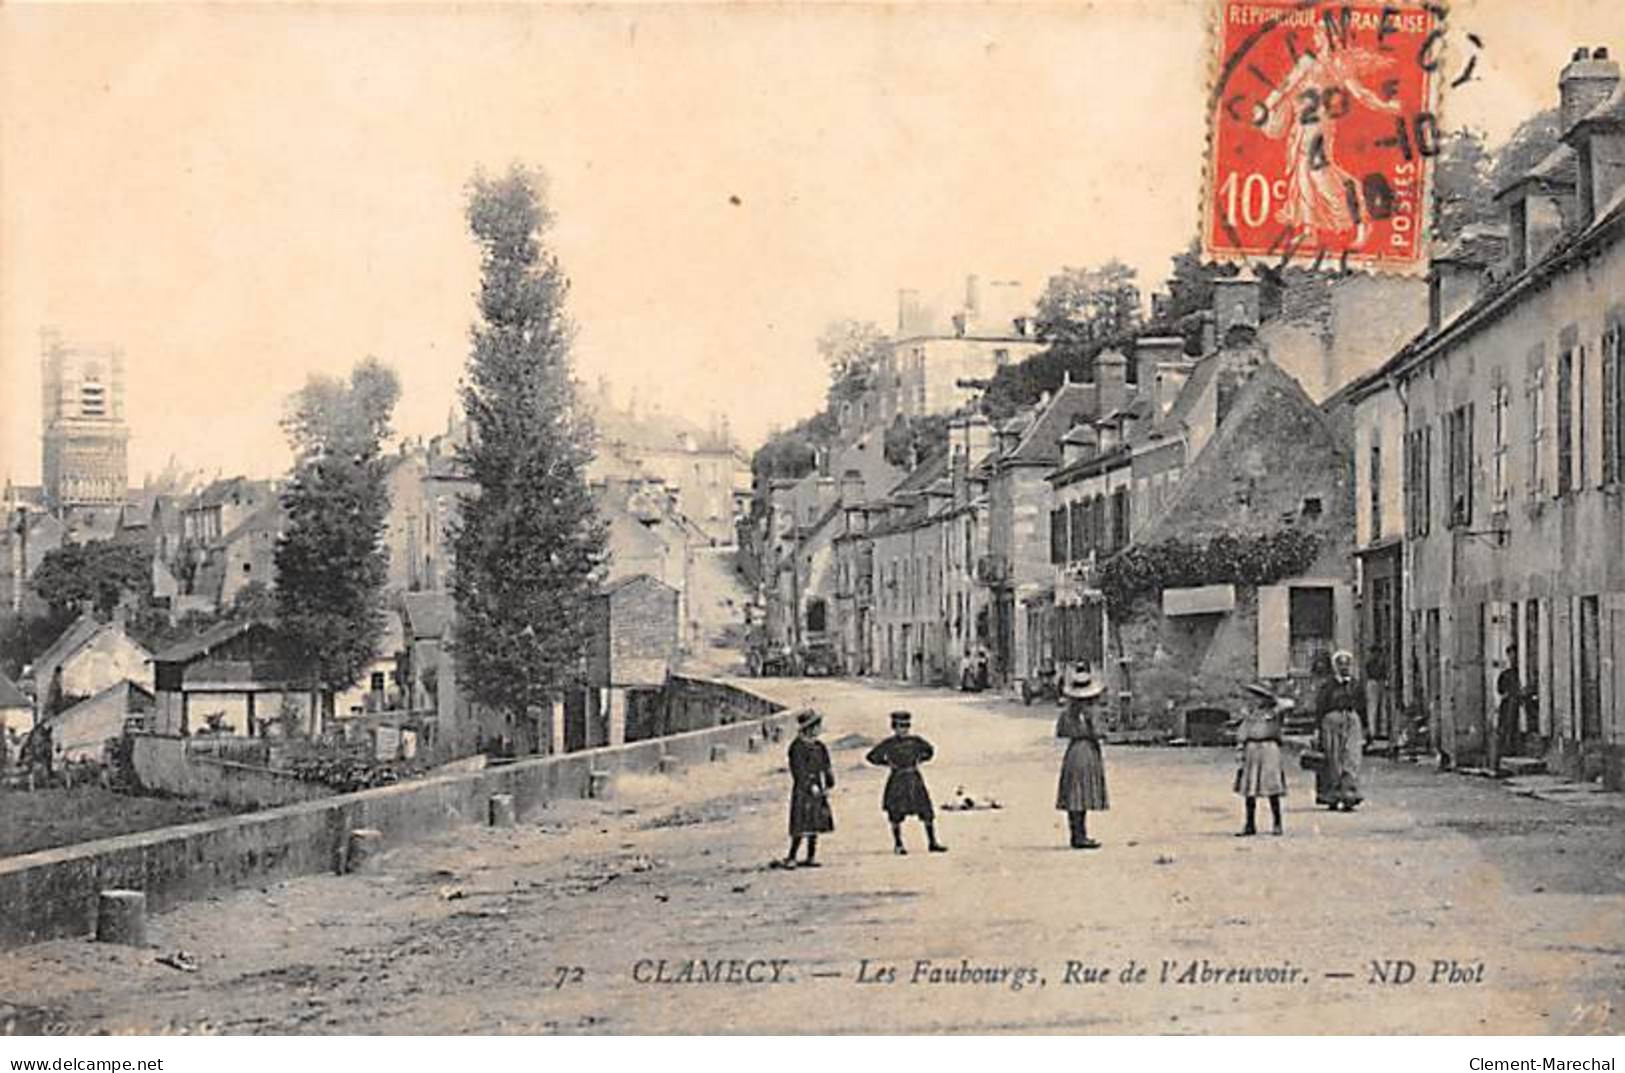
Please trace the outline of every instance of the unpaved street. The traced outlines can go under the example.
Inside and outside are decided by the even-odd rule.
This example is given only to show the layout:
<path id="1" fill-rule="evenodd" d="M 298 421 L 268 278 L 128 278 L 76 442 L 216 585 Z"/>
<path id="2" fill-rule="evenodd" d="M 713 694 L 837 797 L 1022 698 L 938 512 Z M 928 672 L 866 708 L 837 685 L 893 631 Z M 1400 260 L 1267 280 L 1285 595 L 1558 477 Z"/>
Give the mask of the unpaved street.
<path id="1" fill-rule="evenodd" d="M 63 940 L 0 956 L 0 999 L 42 1010 L 69 1030 L 336 1033 L 957 1031 L 1527 1033 L 1625 1030 L 1625 828 L 1617 809 L 1584 809 L 1516 797 L 1489 782 L 1372 760 L 1367 805 L 1352 816 L 1313 810 L 1307 774 L 1292 770 L 1286 836 L 1240 839 L 1230 750 L 1107 748 L 1112 811 L 1091 819 L 1101 851 L 1065 850 L 1065 816 L 1052 808 L 1058 758 L 1052 707 L 848 682 L 751 682 L 786 703 L 818 702 L 836 767 L 836 833 L 823 841 L 823 869 L 786 872 L 766 867 L 785 847 L 785 744 L 671 777 L 626 779 L 611 802 L 559 802 L 511 832 L 469 828 L 386 854 L 371 875 L 308 877 L 185 906 L 148 923 L 156 948 L 136 951 Z M 925 855 L 919 827 L 909 828 L 911 856 L 893 856 L 879 803 L 883 772 L 862 767 L 862 745 L 885 733 L 887 711 L 904 703 L 939 754 L 925 774 L 940 805 L 959 787 L 1004 807 L 942 815 L 947 855 Z M 198 965 L 194 973 L 160 965 L 156 958 L 180 949 Z"/>

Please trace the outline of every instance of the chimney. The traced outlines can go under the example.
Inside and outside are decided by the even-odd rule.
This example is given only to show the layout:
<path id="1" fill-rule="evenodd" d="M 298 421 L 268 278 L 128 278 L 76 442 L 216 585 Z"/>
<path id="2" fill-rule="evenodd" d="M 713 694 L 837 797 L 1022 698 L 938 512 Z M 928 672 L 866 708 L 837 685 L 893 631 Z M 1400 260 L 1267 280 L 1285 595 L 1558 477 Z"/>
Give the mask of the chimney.
<path id="1" fill-rule="evenodd" d="M 1184 339 L 1178 336 L 1147 336 L 1135 340 L 1135 382 L 1138 392 L 1149 397 L 1155 388 L 1158 365 L 1183 360 Z"/>
<path id="2" fill-rule="evenodd" d="M 1575 50 L 1569 63 L 1562 69 L 1559 80 L 1560 102 L 1560 135 L 1566 136 L 1578 122 L 1613 94 L 1620 81 L 1620 68 L 1609 57 L 1607 47 L 1597 47 L 1595 51 L 1582 47 Z"/>
<path id="3" fill-rule="evenodd" d="M 1575 59 L 1563 72 L 1562 86 L 1564 117 L 1563 140 L 1576 156 L 1576 227 L 1583 228 L 1595 220 L 1600 208 L 1606 206 L 1625 182 L 1625 88 L 1621 85 L 1618 65 L 1608 59 L 1608 49 L 1600 47 L 1592 51 L 1588 60 Z M 1577 101 L 1572 122 L 1567 119 L 1571 96 Z M 1602 99 L 1582 110 L 1582 103 L 1598 96 Z"/>
<path id="4" fill-rule="evenodd" d="M 897 333 L 899 339 L 915 334 L 914 327 L 918 306 L 918 290 L 905 288 L 898 291 L 898 310 Z"/>
<path id="5" fill-rule="evenodd" d="M 1213 353 L 1217 350 L 1218 342 L 1216 323 L 1212 310 L 1204 310 L 1199 312 L 1200 322 L 1200 352 L 1203 357 Z"/>
<path id="6" fill-rule="evenodd" d="M 1260 323 L 1260 310 L 1261 288 L 1258 280 L 1247 274 L 1233 277 L 1215 279 L 1214 284 L 1213 310 L 1215 321 L 1215 340 L 1218 347 L 1226 346 L 1231 329 L 1240 326 L 1256 330 Z"/>
<path id="7" fill-rule="evenodd" d="M 1565 145 L 1555 150 L 1533 169 L 1510 184 L 1497 195 L 1497 201 L 1505 208 L 1513 272 L 1518 273 L 1539 262 L 1555 247 L 1565 232 L 1565 203 L 1572 205 L 1569 215 L 1575 214 L 1573 177 L 1575 160 L 1573 150 Z"/>
<path id="8" fill-rule="evenodd" d="M 865 497 L 865 480 L 861 472 L 856 469 L 848 469 L 843 473 L 840 483 L 840 499 L 843 504 L 850 507 L 862 503 Z"/>
<path id="9" fill-rule="evenodd" d="M 961 327 L 960 335 L 974 334 L 981 320 L 981 310 L 979 278 L 976 274 L 970 274 L 966 277 L 964 306 L 962 318 L 957 322 Z"/>
<path id="10" fill-rule="evenodd" d="M 1156 407 L 1156 414 L 1160 416 L 1168 413 L 1190 376 L 1191 364 L 1182 361 L 1158 366 L 1153 396 Z"/>
<path id="11" fill-rule="evenodd" d="M 1098 385 L 1098 395 L 1097 410 L 1099 415 L 1106 416 L 1123 407 L 1127 399 L 1126 371 L 1128 363 L 1127 358 L 1117 349 L 1109 349 L 1101 353 L 1096 360 L 1096 377 Z"/>
<path id="12" fill-rule="evenodd" d="M 1087 424 L 1073 426 L 1061 439 L 1062 457 L 1062 465 L 1067 466 L 1094 457 L 1099 453 L 1101 438 L 1095 428 Z"/>
<path id="13" fill-rule="evenodd" d="M 962 441 L 967 465 L 973 467 L 982 461 L 992 449 L 994 436 L 994 429 L 988 418 L 979 413 L 966 418 L 955 427 L 964 436 Z"/>
<path id="14" fill-rule="evenodd" d="M 1450 322 L 1476 300 L 1481 290 L 1487 268 L 1503 257 L 1507 243 L 1505 228 L 1481 225 L 1469 225 L 1441 253 L 1434 257 L 1429 266 L 1429 332 L 1435 332 Z"/>
<path id="15" fill-rule="evenodd" d="M 829 476 L 819 476 L 816 482 L 816 493 L 817 515 L 820 516 L 838 501 L 839 490 L 836 480 Z"/>
<path id="16" fill-rule="evenodd" d="M 1103 455 L 1116 449 L 1121 444 L 1121 431 L 1116 421 L 1108 420 L 1096 421 L 1094 426 L 1098 431 L 1098 452 Z"/>

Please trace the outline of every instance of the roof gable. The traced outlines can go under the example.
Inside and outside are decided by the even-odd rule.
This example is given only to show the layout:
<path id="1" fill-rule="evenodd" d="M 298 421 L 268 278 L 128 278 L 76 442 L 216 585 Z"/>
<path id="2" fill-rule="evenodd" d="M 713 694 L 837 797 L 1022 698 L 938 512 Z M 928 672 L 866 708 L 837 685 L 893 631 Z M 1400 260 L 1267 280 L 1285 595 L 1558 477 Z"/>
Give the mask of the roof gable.
<path id="1" fill-rule="evenodd" d="M 1280 453 L 1281 473 L 1298 471 L 1290 462 L 1316 449 L 1342 456 L 1346 450 L 1333 424 L 1307 394 L 1297 380 L 1268 360 L 1258 367 L 1238 395 L 1229 413 L 1197 456 L 1188 465 L 1161 512 L 1152 519 L 1134 543 L 1144 544 L 1177 535 L 1188 536 L 1183 527 L 1190 522 L 1216 530 L 1235 528 L 1235 511 L 1219 513 L 1196 507 L 1195 498 L 1233 479 L 1240 470 L 1235 453 L 1252 444 L 1253 419 L 1274 397 L 1282 400 L 1304 421 L 1309 440 L 1260 437 L 1260 441 Z M 1279 520 L 1262 513 L 1272 526 Z"/>

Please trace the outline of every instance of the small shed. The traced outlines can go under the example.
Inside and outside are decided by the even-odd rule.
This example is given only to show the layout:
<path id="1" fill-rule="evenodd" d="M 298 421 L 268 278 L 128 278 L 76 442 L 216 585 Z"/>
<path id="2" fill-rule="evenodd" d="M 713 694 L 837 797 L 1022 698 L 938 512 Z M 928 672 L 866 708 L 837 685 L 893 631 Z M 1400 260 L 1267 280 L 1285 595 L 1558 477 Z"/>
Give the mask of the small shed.
<path id="1" fill-rule="evenodd" d="M 173 645 L 153 657 L 156 692 L 155 728 L 159 733 L 189 735 L 214 727 L 227 734 L 255 736 L 263 725 L 291 716 L 300 724 L 294 728 L 310 734 L 316 731 L 310 693 L 298 685 L 297 668 L 285 659 L 270 624 L 252 621 L 219 625 L 190 640 Z"/>

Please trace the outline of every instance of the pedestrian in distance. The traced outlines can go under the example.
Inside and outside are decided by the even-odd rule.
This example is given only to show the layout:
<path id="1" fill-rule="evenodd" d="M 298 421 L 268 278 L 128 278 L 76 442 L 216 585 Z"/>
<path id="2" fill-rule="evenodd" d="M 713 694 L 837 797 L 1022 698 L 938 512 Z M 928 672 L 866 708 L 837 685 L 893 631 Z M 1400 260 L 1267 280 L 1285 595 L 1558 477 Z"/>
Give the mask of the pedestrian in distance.
<path id="1" fill-rule="evenodd" d="M 902 823 L 910 816 L 918 817 L 924 825 L 930 853 L 947 852 L 947 847 L 938 840 L 934 825 L 934 808 L 924 780 L 918 769 L 919 765 L 932 759 L 935 750 L 929 742 L 911 732 L 912 715 L 906 711 L 894 711 L 890 717 L 893 734 L 873 747 L 866 756 L 867 763 L 891 768 L 883 795 L 882 806 L 890 822 L 896 855 L 907 855 L 902 835 Z"/>
<path id="2" fill-rule="evenodd" d="M 1333 676 L 1321 685 L 1316 697 L 1316 708 L 1320 721 L 1320 745 L 1324 758 L 1316 772 L 1316 801 L 1334 810 L 1353 811 L 1362 801 L 1358 778 L 1363 763 L 1365 692 L 1353 676 L 1354 657 L 1347 651 L 1339 651 L 1332 657 Z"/>
<path id="3" fill-rule="evenodd" d="M 789 818 L 790 847 L 783 863 L 786 868 L 797 868 L 797 854 L 805 840 L 806 854 L 799 867 L 819 867 L 816 857 L 818 836 L 835 830 L 828 795 L 835 782 L 828 748 L 818 739 L 822 726 L 822 714 L 810 709 L 797 714 L 798 734 L 789 746 L 788 760 L 792 783 Z"/>
<path id="4" fill-rule="evenodd" d="M 1246 688 L 1255 701 L 1254 708 L 1242 716 L 1237 727 L 1238 761 L 1234 789 L 1245 801 L 1244 826 L 1237 837 L 1253 836 L 1257 833 L 1256 820 L 1257 799 L 1264 796 L 1269 800 L 1272 822 L 1271 834 L 1278 836 L 1283 835 L 1282 800 L 1287 791 L 1286 778 L 1281 753 L 1281 699 L 1260 685 L 1249 684 Z"/>
<path id="5" fill-rule="evenodd" d="M 1071 849 L 1097 849 L 1102 844 L 1088 836 L 1087 813 L 1091 810 L 1101 811 L 1109 808 L 1101 745 L 1101 729 L 1098 719 L 1100 699 L 1104 693 L 1104 687 L 1083 664 L 1067 667 L 1062 677 L 1061 694 L 1063 709 L 1056 726 L 1056 737 L 1069 741 L 1060 770 L 1056 807 L 1068 815 Z"/>

